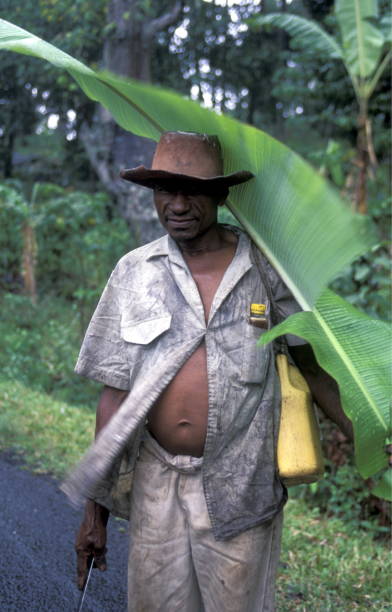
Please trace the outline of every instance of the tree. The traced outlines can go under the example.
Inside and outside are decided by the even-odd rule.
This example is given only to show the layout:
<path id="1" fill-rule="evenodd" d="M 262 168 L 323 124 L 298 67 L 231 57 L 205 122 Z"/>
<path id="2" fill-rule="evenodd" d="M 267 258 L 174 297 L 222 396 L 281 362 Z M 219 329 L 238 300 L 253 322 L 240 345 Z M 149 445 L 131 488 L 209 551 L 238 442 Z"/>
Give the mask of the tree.
<path id="1" fill-rule="evenodd" d="M 118 177 L 120 168 L 150 162 L 153 146 L 149 140 L 138 138 L 116 125 L 104 109 L 97 109 L 96 105 L 85 97 L 66 73 L 59 74 L 50 64 L 43 68 L 35 61 L 27 66 L 20 62 L 16 65 L 10 56 L 2 54 L 0 61 L 0 93 L 2 104 L 0 158 L 0 166 L 6 179 L 16 174 L 29 181 L 50 181 L 55 174 L 62 185 L 79 187 L 87 182 L 93 190 L 98 179 L 111 196 L 118 211 L 125 219 L 138 242 L 143 243 L 155 238 L 162 233 L 150 201 L 150 194 L 136 185 L 127 184 Z M 158 4 L 136 0 L 64 0 L 54 3 L 50 0 L 26 0 L 22 6 L 8 0 L 1 0 L 6 6 L 8 17 L 35 31 L 37 35 L 51 40 L 69 53 L 76 53 L 91 65 L 128 77 L 148 82 L 151 78 L 151 66 L 157 42 L 157 34 L 181 18 L 182 1 L 164 0 Z M 47 129 L 47 121 L 52 114 L 59 121 L 55 132 Z M 56 137 L 60 131 L 62 140 Z M 69 120 L 70 111 L 74 118 Z"/>
<path id="2" fill-rule="evenodd" d="M 185 0 L 176 20 L 172 14 L 181 4 L 170 0 L 154 3 L 137 0 L 112 0 L 63 0 L 59 2 L 26 0 L 23 7 L 9 0 L 0 0 L 7 4 L 7 17 L 44 38 L 48 39 L 68 53 L 75 54 L 94 68 L 99 65 L 119 74 L 168 86 L 187 95 L 197 89 L 199 100 L 210 98 L 214 107 L 255 125 L 268 126 L 272 133 L 281 133 L 284 122 L 275 97 L 271 95 L 271 80 L 280 63 L 281 49 L 287 45 L 285 32 L 276 32 L 267 36 L 261 50 L 257 34 L 244 26 L 244 20 L 264 10 L 265 5 L 246 0 L 232 7 L 199 0 Z M 9 174 L 32 182 L 56 180 L 64 186 L 94 190 L 99 180 L 112 196 L 112 201 L 142 242 L 154 238 L 159 230 L 147 193 L 143 189 L 121 181 L 118 177 L 120 167 L 150 162 L 153 144 L 123 131 L 109 120 L 108 113 L 95 108 L 94 103 L 84 97 L 66 73 L 59 74 L 50 65 L 42 69 L 36 61 L 26 66 L 3 53 L 0 57 L 0 90 L 3 83 L 4 118 L 9 114 L 7 124 L 0 123 L 4 136 L 4 160 L 9 159 Z M 56 116 L 58 121 L 56 129 L 47 126 Z M 17 85 L 12 77 L 16 73 L 18 77 Z"/>
<path id="3" fill-rule="evenodd" d="M 355 191 L 356 209 L 362 213 L 366 213 L 367 209 L 366 183 L 369 170 L 374 170 L 376 163 L 372 135 L 371 123 L 368 112 L 369 102 L 379 80 L 392 56 L 391 47 L 390 18 L 385 17 L 377 24 L 378 14 L 377 3 L 373 0 L 336 0 L 335 13 L 341 36 L 341 43 L 313 22 L 298 16 L 289 14 L 271 14 L 255 18 L 254 23 L 262 26 L 271 25 L 283 28 L 293 36 L 294 43 L 320 54 L 329 59 L 342 61 L 351 81 L 358 105 L 357 130 L 357 153 L 355 163 L 358 169 Z"/>
<path id="4" fill-rule="evenodd" d="M 157 57 L 153 64 L 153 81 L 181 92 L 211 106 L 216 110 L 228 113 L 251 124 L 272 127 L 275 122 L 280 124 L 281 116 L 276 111 L 276 98 L 272 95 L 270 86 L 273 74 L 281 60 L 281 50 L 286 47 L 286 36 L 284 32 L 275 32 L 267 35 L 261 48 L 258 34 L 248 28 L 244 21 L 265 11 L 265 3 L 258 4 L 250 0 L 243 0 L 233 6 L 217 4 L 213 2 L 189 2 L 185 7 L 180 35 L 168 30 L 160 34 L 156 49 Z M 171 48 L 171 53 L 167 54 L 166 48 Z"/>
<path id="5" fill-rule="evenodd" d="M 81 147 L 77 135 L 81 123 L 90 119 L 95 109 L 94 103 L 86 99 L 68 75 L 59 73 L 49 64 L 43 67 L 39 62 L 24 63 L 16 62 L 5 53 L 0 58 L 0 94 L 1 102 L 0 125 L 0 172 L 5 178 L 18 177 L 30 183 L 52 180 L 54 175 L 59 183 L 65 186 L 89 183 L 94 190 L 96 181 Z M 8 17 L 32 29 L 41 37 L 50 39 L 69 53 L 78 52 L 88 63 L 96 66 L 101 56 L 101 37 L 105 22 L 105 10 L 106 0 L 64 0 L 60 2 L 27 0 L 22 3 L 16 3 L 11 0 L 0 0 L 1 8 Z M 58 120 L 56 129 L 47 128 L 50 118 Z"/>
<path id="6" fill-rule="evenodd" d="M 139 186 L 127 184 L 119 179 L 119 169 L 149 163 L 151 159 L 153 147 L 152 143 L 123 130 L 112 118 L 103 107 L 98 107 L 90 124 L 84 123 L 81 130 L 81 137 L 90 161 L 104 187 L 115 199 L 120 215 L 127 220 L 138 243 L 142 244 L 158 237 L 162 232 L 155 212 L 149 204 L 149 195 Z M 157 34 L 177 21 L 181 15 L 182 3 L 178 1 L 162 3 L 158 13 L 155 5 L 137 0 L 110 0 L 108 4 L 106 34 L 103 43 L 103 67 L 115 74 L 149 83 L 151 79 L 151 60 Z"/>

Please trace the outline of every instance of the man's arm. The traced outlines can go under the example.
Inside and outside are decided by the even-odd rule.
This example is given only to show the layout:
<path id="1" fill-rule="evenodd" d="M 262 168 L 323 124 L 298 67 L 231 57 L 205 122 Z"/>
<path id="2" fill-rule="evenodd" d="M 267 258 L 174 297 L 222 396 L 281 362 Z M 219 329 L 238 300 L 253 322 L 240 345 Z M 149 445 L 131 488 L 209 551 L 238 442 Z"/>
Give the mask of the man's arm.
<path id="1" fill-rule="evenodd" d="M 103 572 L 106 568 L 106 527 L 109 516 L 109 511 L 104 507 L 92 500 L 88 500 L 85 507 L 84 517 L 76 538 L 75 548 L 77 553 L 77 583 L 79 589 L 83 589 L 87 576 L 88 568 L 92 558 L 94 558 L 95 566 Z M 120 406 L 128 394 L 128 391 L 120 390 L 106 385 L 101 392 L 96 414 L 96 422 L 95 437 L 103 429 Z"/>
<path id="2" fill-rule="evenodd" d="M 353 441 L 353 428 L 351 422 L 342 410 L 340 399 L 338 386 L 335 380 L 330 376 L 318 365 L 311 347 L 308 343 L 303 345 L 289 346 L 289 351 L 297 366 L 306 380 L 309 386 L 316 403 L 331 420 L 336 423 L 349 440 Z"/>
<path id="3" fill-rule="evenodd" d="M 342 431 L 349 439 L 353 441 L 353 430 L 351 422 L 346 416 L 342 410 L 337 383 L 318 365 L 311 347 L 309 344 L 292 345 L 288 344 L 290 355 L 306 380 L 316 402 L 327 416 L 337 424 Z M 256 258 L 261 275 L 267 288 L 269 287 L 271 306 L 272 324 L 279 323 L 294 313 L 302 310 L 285 284 L 266 258 L 256 250 Z"/>
<path id="4" fill-rule="evenodd" d="M 96 417 L 96 423 L 95 436 L 97 437 L 98 433 L 103 429 L 120 406 L 130 391 L 117 389 L 113 387 L 105 386 L 102 390 L 97 408 Z"/>

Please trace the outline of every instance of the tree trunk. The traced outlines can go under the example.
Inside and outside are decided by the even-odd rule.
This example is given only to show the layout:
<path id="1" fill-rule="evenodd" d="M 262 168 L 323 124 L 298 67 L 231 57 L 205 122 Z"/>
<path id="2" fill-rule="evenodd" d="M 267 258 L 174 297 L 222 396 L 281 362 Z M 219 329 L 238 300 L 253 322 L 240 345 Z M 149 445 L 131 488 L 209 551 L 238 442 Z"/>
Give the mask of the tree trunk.
<path id="1" fill-rule="evenodd" d="M 355 164 L 357 167 L 357 177 L 355 189 L 355 200 L 356 210 L 362 214 L 367 214 L 367 182 L 369 177 L 373 175 L 377 164 L 372 138 L 371 122 L 368 115 L 367 100 L 361 100 L 360 109 L 357 122 L 357 156 Z"/>
<path id="2" fill-rule="evenodd" d="M 152 141 L 136 136 L 120 128 L 104 108 L 98 107 L 91 125 L 83 125 L 80 136 L 90 161 L 104 187 L 114 198 L 118 212 L 126 221 L 138 244 L 143 244 L 160 236 L 163 232 L 152 204 L 152 196 L 151 191 L 120 179 L 119 174 L 120 169 L 142 165 L 149 166 L 155 146 Z M 103 56 L 104 68 L 119 75 L 147 82 L 151 79 L 151 58 L 154 48 L 154 41 L 157 33 L 177 21 L 182 13 L 182 2 L 173 2 L 171 9 L 161 16 L 148 18 L 143 14 L 140 0 L 110 0 L 108 8 L 108 17 L 109 33 L 104 41 Z"/>
<path id="3" fill-rule="evenodd" d="M 367 210 L 367 177 L 369 161 L 366 133 L 366 116 L 364 113 L 360 112 L 358 119 L 357 150 L 357 162 L 358 172 L 355 193 L 356 208 L 359 213 L 366 214 Z"/>
<path id="4" fill-rule="evenodd" d="M 24 290 L 25 295 L 29 296 L 33 304 L 37 304 L 36 278 L 35 269 L 36 271 L 37 250 L 37 246 L 34 227 L 30 219 L 27 219 L 22 229 L 23 243 L 22 266 L 23 292 Z"/>
<path id="5" fill-rule="evenodd" d="M 120 169 L 140 165 L 149 166 L 155 145 L 152 141 L 137 137 L 132 134 L 121 129 L 104 109 L 98 108 L 94 120 L 90 128 L 83 126 L 80 134 L 89 159 L 103 186 L 113 197 L 117 211 L 126 222 L 137 244 L 142 245 L 159 237 L 163 232 L 152 202 L 152 191 L 123 180 L 119 176 Z"/>

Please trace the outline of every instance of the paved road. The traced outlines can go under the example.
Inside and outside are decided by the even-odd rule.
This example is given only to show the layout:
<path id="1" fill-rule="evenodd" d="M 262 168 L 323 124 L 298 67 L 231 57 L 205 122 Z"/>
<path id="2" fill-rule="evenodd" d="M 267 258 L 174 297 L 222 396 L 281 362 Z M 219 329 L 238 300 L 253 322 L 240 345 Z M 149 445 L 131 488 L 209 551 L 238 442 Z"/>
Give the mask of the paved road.
<path id="1" fill-rule="evenodd" d="M 81 519 L 81 513 L 76 511 L 69 505 L 55 480 L 47 476 L 33 474 L 21 467 L 7 454 L 0 454 L 0 612 L 49 612 L 76 611 L 80 593 L 74 584 L 74 563 L 75 555 L 73 548 L 74 535 Z M 126 577 L 127 535 L 122 531 L 128 523 L 112 519 L 109 524 L 108 551 L 107 560 L 109 569 L 104 573 L 94 570 L 87 591 L 83 612 L 126 612 Z"/>

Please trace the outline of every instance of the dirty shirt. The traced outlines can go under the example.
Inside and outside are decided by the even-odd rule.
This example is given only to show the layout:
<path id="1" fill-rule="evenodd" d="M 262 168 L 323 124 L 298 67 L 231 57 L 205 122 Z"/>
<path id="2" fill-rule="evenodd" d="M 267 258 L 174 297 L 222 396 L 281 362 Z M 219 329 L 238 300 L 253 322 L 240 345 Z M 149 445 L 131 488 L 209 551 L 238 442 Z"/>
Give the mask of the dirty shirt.
<path id="1" fill-rule="evenodd" d="M 265 304 L 268 318 L 270 311 L 268 295 L 272 294 L 276 311 L 282 320 L 300 308 L 274 270 L 261 255 L 265 273 L 261 276 L 256 257 L 261 257 L 244 232 L 229 226 L 238 236 L 236 252 L 215 294 L 207 323 L 198 289 L 175 241 L 168 235 L 131 252 L 121 259 L 112 273 L 87 330 L 76 367 L 77 373 L 115 388 L 129 391 L 127 398 L 98 437 L 64 490 L 72 497 L 72 487 L 84 487 L 86 493 L 120 516 L 127 516 L 132 475 L 149 410 L 165 388 L 202 341 L 206 345 L 209 401 L 207 432 L 203 456 L 202 472 L 204 492 L 214 536 L 218 540 L 228 539 L 277 515 L 286 501 L 286 492 L 278 477 L 276 463 L 276 450 L 280 411 L 280 387 L 275 368 L 273 345 L 257 346 L 257 341 L 263 331 L 249 323 L 250 303 Z M 270 292 L 266 291 L 262 278 L 268 278 Z M 121 481 L 123 497 L 117 490 Z M 298 343 L 294 337 L 288 343 Z"/>

